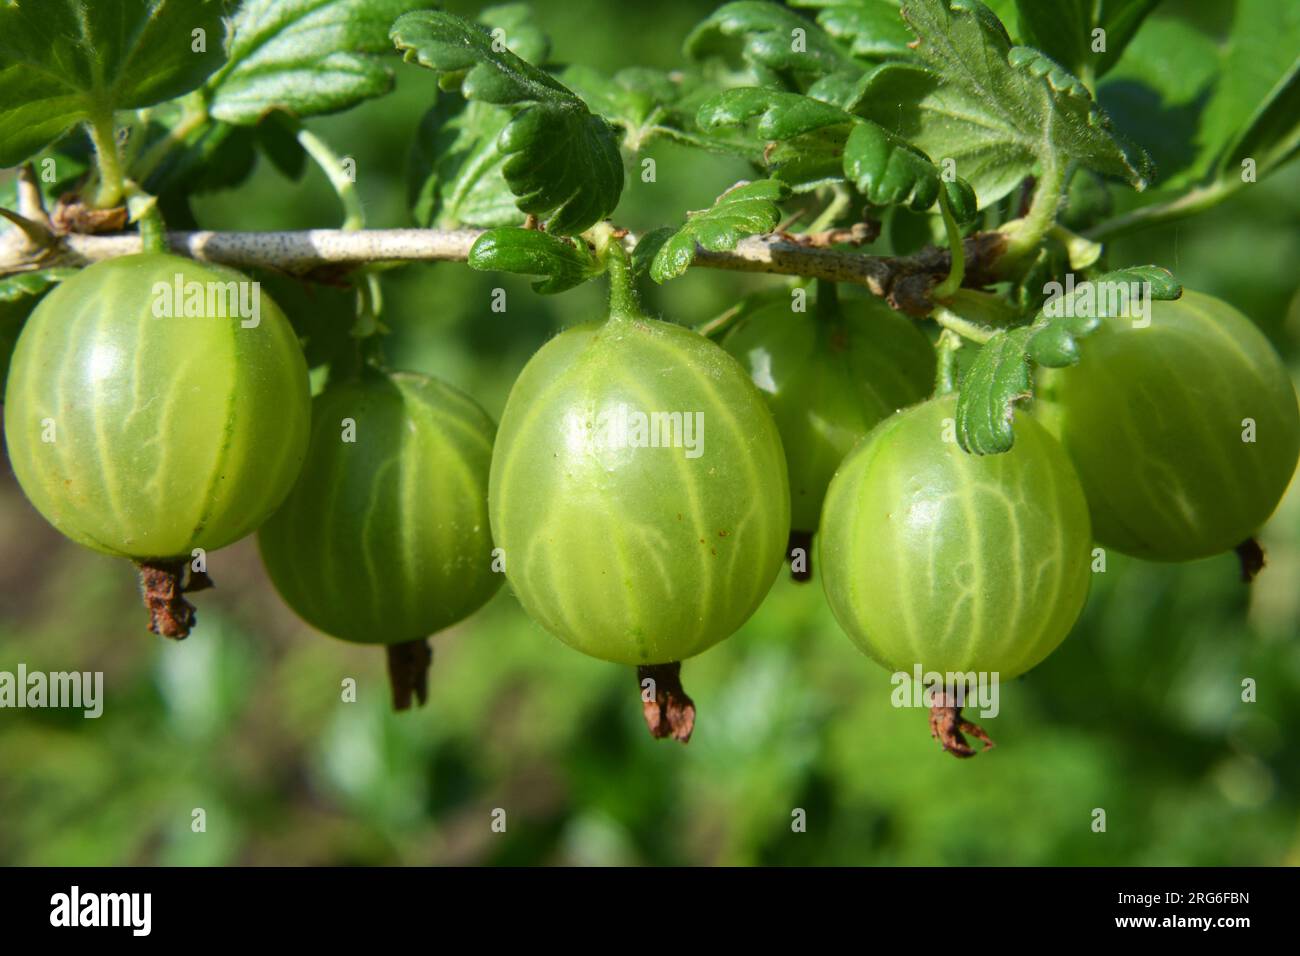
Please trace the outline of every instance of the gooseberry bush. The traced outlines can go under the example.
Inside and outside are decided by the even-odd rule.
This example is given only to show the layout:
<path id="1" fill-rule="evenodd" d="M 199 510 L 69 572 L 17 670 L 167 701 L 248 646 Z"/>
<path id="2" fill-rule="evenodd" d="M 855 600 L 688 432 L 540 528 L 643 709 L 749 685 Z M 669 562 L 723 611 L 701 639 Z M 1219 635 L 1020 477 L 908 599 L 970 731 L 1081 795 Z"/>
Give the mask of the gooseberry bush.
<path id="1" fill-rule="evenodd" d="M 0 3 L 0 204 L 0 341 L 5 345 L 5 439 L 12 468 L 31 505 L 74 542 L 138 564 L 152 631 L 182 639 L 196 622 L 185 594 L 210 585 L 207 554 L 256 531 L 267 574 L 284 601 L 312 626 L 341 640 L 386 646 L 395 707 L 426 699 L 427 638 L 474 614 L 504 583 L 537 625 L 584 655 L 635 668 L 651 734 L 689 740 L 696 710 L 681 683 L 680 664 L 734 634 L 762 603 L 787 560 L 796 582 L 818 577 L 838 625 L 874 661 L 925 686 L 932 733 L 951 754 L 973 755 L 964 733 L 992 743 L 960 710 L 976 679 L 1014 679 L 1042 662 L 1069 634 L 1107 549 L 1155 561 L 1189 561 L 1236 548 L 1247 580 L 1265 564 L 1255 536 L 1282 498 L 1300 457 L 1300 412 L 1289 372 L 1250 316 L 1181 284 L 1162 264 L 1111 261 L 1109 240 L 1204 210 L 1265 177 L 1300 149 L 1300 88 L 1293 48 L 1273 60 L 1239 37 L 1296 33 L 1290 0 L 1240 0 L 1226 45 L 1196 139 L 1181 151 L 1110 75 L 1173 84 L 1179 34 L 1157 0 L 741 0 L 720 5 L 682 39 L 682 60 L 670 69 L 556 63 L 540 15 L 523 2 L 487 7 L 471 20 L 417 0 L 10 0 Z M 607 280 L 609 306 L 558 333 L 519 372 L 497 427 L 475 400 L 450 384 L 385 365 L 383 274 L 399 264 L 442 262 L 531 277 L 537 296 Z M 399 68 L 427 86 L 427 112 L 411 117 L 410 228 L 368 229 L 352 162 L 305 122 L 389 93 Z M 345 211 L 339 230 L 203 233 L 190 199 L 239 185 L 262 158 L 296 181 L 310 161 L 324 170 Z M 656 227 L 632 231 L 619 214 L 627 182 L 656 183 L 656 149 L 734 157 L 751 170 L 704 209 L 660 209 Z M 720 315 L 648 315 L 639 292 L 711 268 L 770 275 L 762 289 Z M 355 321 L 317 343 L 261 289 L 282 276 L 355 290 Z"/>

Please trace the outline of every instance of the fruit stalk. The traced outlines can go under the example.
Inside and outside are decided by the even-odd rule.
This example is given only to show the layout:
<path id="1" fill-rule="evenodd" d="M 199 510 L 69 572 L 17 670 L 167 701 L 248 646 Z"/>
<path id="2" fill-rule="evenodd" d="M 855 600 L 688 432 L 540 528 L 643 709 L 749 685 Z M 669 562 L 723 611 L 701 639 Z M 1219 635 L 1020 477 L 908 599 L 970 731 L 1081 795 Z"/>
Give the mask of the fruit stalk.
<path id="1" fill-rule="evenodd" d="M 642 692 L 644 717 L 652 737 L 659 739 L 671 737 L 685 744 L 691 738 L 696 714 L 695 705 L 683 688 L 680 677 L 681 662 L 671 662 L 663 664 L 638 666 L 638 679 Z"/>
<path id="2" fill-rule="evenodd" d="M 394 710 L 403 711 L 410 709 L 413 697 L 422 707 L 427 701 L 428 689 L 428 674 L 432 660 L 432 649 L 426 639 L 387 645 L 387 665 Z"/>
<path id="3" fill-rule="evenodd" d="M 944 750 L 959 758 L 968 758 L 975 755 L 976 751 L 971 747 L 964 735 L 968 733 L 984 743 L 984 751 L 993 748 L 995 743 L 980 726 L 963 717 L 955 695 L 948 691 L 937 694 L 937 701 L 930 709 L 929 721 L 932 738 L 939 740 Z"/>
<path id="4" fill-rule="evenodd" d="M 149 631 L 174 640 L 184 640 L 196 622 L 196 609 L 182 596 L 187 593 L 212 587 L 212 581 L 205 572 L 194 572 L 186 584 L 184 577 L 188 562 L 184 559 L 138 561 L 143 600 L 150 615 Z"/>

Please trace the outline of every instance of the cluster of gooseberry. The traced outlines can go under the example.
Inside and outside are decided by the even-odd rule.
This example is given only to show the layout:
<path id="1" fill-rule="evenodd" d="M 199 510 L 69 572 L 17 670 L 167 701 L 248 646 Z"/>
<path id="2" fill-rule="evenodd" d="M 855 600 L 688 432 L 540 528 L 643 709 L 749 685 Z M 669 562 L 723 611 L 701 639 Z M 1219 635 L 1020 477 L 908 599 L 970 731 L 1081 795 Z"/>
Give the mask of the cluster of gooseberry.
<path id="1" fill-rule="evenodd" d="M 1160 561 L 1188 561 L 1244 545 L 1277 506 L 1300 456 L 1300 413 L 1288 373 L 1263 335 L 1232 306 L 1200 293 L 1154 303 L 1147 328 L 1105 319 L 1075 367 L 1040 371 L 1030 412 L 1017 416 L 1012 450 L 984 457 L 965 452 L 953 438 L 954 396 L 945 393 L 929 336 L 877 300 L 842 300 L 824 283 L 807 315 L 768 295 L 742 310 L 720 346 L 696 331 L 641 314 L 621 247 L 608 255 L 612 294 L 607 317 L 557 334 L 529 361 L 511 390 L 499 429 L 468 395 L 426 376 L 363 365 L 311 397 L 305 360 L 286 317 L 264 296 L 260 323 L 157 319 L 150 297 L 157 283 L 242 281 L 230 270 L 156 252 L 100 262 L 59 284 L 35 309 L 16 344 L 4 400 L 9 460 L 29 500 L 59 530 L 78 543 L 139 564 L 152 631 L 181 639 L 195 620 L 185 593 L 210 583 L 194 557 L 257 531 L 263 560 L 278 593 L 309 624 L 344 641 L 386 645 L 396 707 L 424 700 L 429 636 L 465 618 L 495 594 L 503 570 L 526 613 L 563 642 L 593 657 L 639 668 L 645 716 L 653 735 L 689 739 L 695 707 L 680 685 L 679 664 L 734 633 L 760 605 L 789 554 L 796 578 L 807 579 L 814 532 L 824 590 L 837 622 L 864 652 L 890 669 L 1017 676 L 1038 664 L 1064 640 L 1087 598 L 1093 544 Z M 637 443 L 608 425 L 618 407 L 702 416 L 708 435 L 695 454 Z M 961 731 L 983 734 L 946 698 L 932 709 L 932 731 L 953 754 L 973 753 Z"/>

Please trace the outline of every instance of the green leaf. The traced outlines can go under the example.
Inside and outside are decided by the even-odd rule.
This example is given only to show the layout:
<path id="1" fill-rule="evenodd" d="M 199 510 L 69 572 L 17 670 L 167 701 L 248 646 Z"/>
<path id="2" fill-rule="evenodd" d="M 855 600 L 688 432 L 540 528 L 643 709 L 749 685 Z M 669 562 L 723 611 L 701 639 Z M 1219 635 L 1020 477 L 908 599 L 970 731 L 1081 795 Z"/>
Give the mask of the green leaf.
<path id="1" fill-rule="evenodd" d="M 913 52 L 908 48 L 913 37 L 901 18 L 899 0 L 791 0 L 791 6 L 818 9 L 816 20 L 828 36 L 846 46 L 853 56 L 866 59 L 909 59 Z"/>
<path id="2" fill-rule="evenodd" d="M 654 261 L 663 245 L 676 234 L 677 230 L 670 226 L 658 228 L 646 233 L 639 238 L 631 256 L 631 264 L 633 276 L 637 277 L 648 274 L 653 265 Z"/>
<path id="3" fill-rule="evenodd" d="M 822 184 L 843 179 L 843 146 L 856 119 L 839 108 L 799 94 L 753 87 L 726 90 L 702 103 L 695 121 L 706 133 L 729 127 L 751 127 L 760 144 L 771 144 L 761 151 L 761 159 L 773 177 L 789 184 L 795 191 L 802 192 Z"/>
<path id="4" fill-rule="evenodd" d="M 1160 0 L 1057 0 L 1050 4 L 1037 0 L 1016 0 L 1021 41 L 1038 48 L 1077 76 L 1101 76 L 1114 66 L 1146 16 L 1156 7 Z M 1100 28 L 1104 31 L 1105 51 L 1093 53 L 1094 31 Z"/>
<path id="5" fill-rule="evenodd" d="M 574 287 L 600 274 L 603 270 L 602 265 L 583 240 L 562 238 L 538 230 L 515 227 L 499 227 L 485 232 L 474 242 L 468 257 L 468 263 L 474 269 L 488 271 L 502 271 L 519 274 L 546 277 L 532 284 L 534 291 L 548 294 L 561 292 Z"/>
<path id="6" fill-rule="evenodd" d="M 685 42 L 685 53 L 696 60 L 729 53 L 739 44 L 741 59 L 754 69 L 759 80 L 769 76 L 782 79 L 800 91 L 840 106 L 848 106 L 857 95 L 857 85 L 864 68 L 844 51 L 815 23 L 777 4 L 760 0 L 740 0 L 724 5 L 695 27 Z"/>
<path id="7" fill-rule="evenodd" d="M 1217 179 L 1227 179 L 1243 175 L 1242 162 L 1248 158 L 1255 160 L 1255 174 L 1258 180 L 1300 152 L 1300 58 L 1296 59 L 1288 73 L 1282 77 L 1249 119 L 1235 140 L 1224 151 L 1217 169 Z"/>
<path id="8" fill-rule="evenodd" d="M 623 169 L 616 136 L 606 120 L 591 113 L 584 102 L 550 75 L 524 61 L 506 48 L 497 49 L 486 29 L 441 11 L 419 11 L 401 16 L 393 26 L 392 39 L 407 59 L 441 74 L 445 85 L 459 86 L 465 98 L 516 110 L 497 138 L 497 147 L 507 158 L 501 171 L 523 212 L 550 217 L 546 228 L 558 234 L 577 234 L 614 211 L 623 185 Z"/>
<path id="9" fill-rule="evenodd" d="M 422 0 L 245 0 L 233 19 L 233 30 L 227 48 L 228 62 L 206 85 L 213 117 L 236 125 L 251 125 L 276 108 L 299 118 L 344 110 L 365 99 L 386 94 L 393 86 L 393 73 L 376 55 L 391 50 L 387 31 L 395 18 L 415 6 L 429 6 Z"/>
<path id="10" fill-rule="evenodd" d="M 974 189 L 960 177 L 953 181 L 944 181 L 940 171 L 925 154 L 882 127 L 869 121 L 859 121 L 854 127 L 846 143 L 843 162 L 845 175 L 870 202 L 877 205 L 902 205 L 917 211 L 930 209 L 939 198 L 940 188 L 944 190 L 955 218 L 961 223 L 974 220 L 978 208 Z"/>
<path id="11" fill-rule="evenodd" d="M 55 267 L 17 273 L 0 278 L 0 302 L 13 302 L 26 297 L 39 295 L 55 284 L 75 274 L 78 270 L 74 268 Z"/>
<path id="12" fill-rule="evenodd" d="M 1185 20 L 1156 14 L 1146 21 L 1129 46 L 1127 52 L 1098 88 L 1098 98 L 1117 128 L 1130 137 L 1139 139 L 1152 156 L 1157 172 L 1152 185 L 1174 188 L 1199 176 L 1209 167 L 1210 157 L 1201 155 L 1197 144 L 1201 114 L 1217 75 L 1221 56 L 1216 39 Z M 1159 198 L 1149 193 L 1144 199 L 1152 201 Z"/>
<path id="13" fill-rule="evenodd" d="M 639 152 L 652 141 L 663 138 L 694 147 L 740 155 L 757 161 L 757 153 L 746 144 L 701 134 L 695 123 L 695 115 L 702 102 L 717 93 L 718 88 L 698 75 L 687 71 L 666 72 L 642 67 L 624 68 L 608 78 L 597 70 L 581 65 L 572 65 L 559 74 L 559 79 L 582 98 L 592 109 L 623 131 L 623 146 L 632 153 Z"/>
<path id="14" fill-rule="evenodd" d="M 221 63 L 222 13 L 220 0 L 12 0 L 0 3 L 0 167 L 17 165 L 62 136 L 72 126 L 94 115 L 110 115 L 114 110 L 140 108 L 179 96 L 197 87 Z M 203 30 L 205 52 L 194 52 L 196 30 Z"/>
<path id="15" fill-rule="evenodd" d="M 942 184 L 959 221 L 968 222 L 977 214 L 974 192 L 965 181 L 943 182 L 939 169 L 922 153 L 878 125 L 857 118 L 832 105 L 799 94 L 754 87 L 731 89 L 704 102 L 697 117 L 697 124 L 706 131 L 726 126 L 753 126 L 757 136 L 769 145 L 764 151 L 764 161 L 773 176 L 799 192 L 827 182 L 848 180 L 874 205 L 906 205 L 921 211 L 933 207 Z"/>
<path id="16" fill-rule="evenodd" d="M 1252 138 L 1258 122 L 1259 145 L 1283 143 L 1293 136 L 1297 115 L 1293 110 L 1288 117 L 1285 111 L 1295 95 L 1290 78 L 1295 74 L 1300 46 L 1300 5 L 1290 0 L 1239 0 L 1228 38 L 1220 47 L 1222 54 L 1218 76 L 1200 122 L 1197 143 L 1201 163 L 1190 171 L 1190 181 L 1231 163 L 1242 140 Z M 1278 111 L 1268 108 L 1278 100 Z M 1239 167 L 1231 173 L 1240 176 Z"/>
<path id="17" fill-rule="evenodd" d="M 762 180 L 737 185 L 721 195 L 710 209 L 690 214 L 685 224 L 663 243 L 656 253 L 649 274 L 659 284 L 683 274 L 694 260 L 697 247 L 712 251 L 731 250 L 742 237 L 771 231 L 780 221 L 780 212 L 776 203 L 788 197 L 790 191 L 788 185 L 775 180 Z"/>
<path id="18" fill-rule="evenodd" d="M 296 135 L 289 127 L 280 113 L 272 113 L 254 128 L 255 138 L 259 149 L 284 176 L 293 180 L 300 180 L 306 168 L 307 155 Z"/>
<path id="19" fill-rule="evenodd" d="M 146 191 L 154 195 L 202 193 L 231 188 L 241 183 L 252 172 L 256 159 L 254 130 L 221 122 L 208 122 L 191 131 L 177 147 L 168 152 L 164 160 L 148 177 L 143 185 Z"/>
<path id="20" fill-rule="evenodd" d="M 1139 150 L 1120 141 L 1082 83 L 1035 49 L 1014 46 L 992 11 L 971 0 L 930 0 L 904 0 L 903 14 L 919 38 L 917 52 L 929 69 L 902 63 L 884 63 L 867 77 L 856 112 L 896 133 L 937 161 L 954 160 L 957 173 L 974 187 L 981 208 L 1002 198 L 1036 168 L 1076 162 L 1144 189 L 1151 173 L 1149 159 Z"/>
<path id="21" fill-rule="evenodd" d="M 808 132 L 834 126 L 843 126 L 846 132 L 855 118 L 837 107 L 794 93 L 775 91 L 759 87 L 745 87 L 725 91 L 702 104 L 697 114 L 697 124 L 704 129 L 744 125 L 756 119 L 756 132 L 764 141 L 784 141 Z"/>
<path id="22" fill-rule="evenodd" d="M 441 228 L 486 227 L 522 224 L 523 216 L 502 173 L 507 157 L 498 147 L 498 137 L 512 117 L 508 109 L 481 102 L 471 102 L 455 95 L 439 95 L 433 107 L 422 118 L 413 147 L 409 184 L 409 197 L 414 219 L 420 226 Z M 529 4 L 510 4 L 485 9 L 479 16 L 480 22 L 520 55 L 540 61 L 549 56 L 550 40 L 536 23 Z"/>
<path id="23" fill-rule="evenodd" d="M 1012 422 L 1015 402 L 1032 397 L 1031 368 L 1025 349 L 1033 331 L 1029 326 L 996 332 L 980 349 L 960 383 L 955 417 L 956 435 L 960 446 L 969 453 L 982 455 L 1005 452 L 1011 448 L 1014 441 Z"/>
<path id="24" fill-rule="evenodd" d="M 463 226 L 486 227 L 520 224 L 523 218 L 502 172 L 507 157 L 498 149 L 498 136 L 510 120 L 510 113 L 503 108 L 440 94 L 435 104 L 422 118 L 413 148 L 410 185 L 410 197 L 414 220 L 423 227 L 454 228 Z"/>
<path id="25" fill-rule="evenodd" d="M 1013 418 L 1016 403 L 1032 397 L 1032 370 L 1034 365 L 1057 368 L 1075 364 L 1079 361 L 1079 339 L 1094 331 L 1104 318 L 1119 314 L 1110 310 L 1111 298 L 1099 292 L 1109 286 L 1149 283 L 1152 299 L 1174 299 L 1181 295 L 1182 287 L 1168 270 L 1155 266 L 1139 266 L 1106 273 L 1045 304 L 1031 324 L 995 333 L 981 348 L 960 384 L 956 415 L 956 435 L 962 448 L 974 454 L 995 454 L 1007 451 L 1014 445 Z M 1075 300 L 1067 306 L 1066 297 Z"/>

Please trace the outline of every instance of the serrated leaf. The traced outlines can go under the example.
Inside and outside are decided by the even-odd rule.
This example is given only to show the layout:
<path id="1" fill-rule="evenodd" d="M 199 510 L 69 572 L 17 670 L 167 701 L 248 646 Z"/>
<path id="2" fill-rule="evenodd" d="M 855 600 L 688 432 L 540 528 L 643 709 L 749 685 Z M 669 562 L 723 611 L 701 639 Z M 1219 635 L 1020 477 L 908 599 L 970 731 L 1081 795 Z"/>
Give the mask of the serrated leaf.
<path id="1" fill-rule="evenodd" d="M 0 278 L 0 302 L 13 302 L 26 297 L 39 295 L 52 286 L 76 273 L 77 268 L 55 267 L 11 274 Z"/>
<path id="2" fill-rule="evenodd" d="M 1001 198 L 1039 166 L 1076 162 L 1144 188 L 1151 174 L 1150 161 L 1141 150 L 1121 142 L 1083 84 L 1040 52 L 1013 46 L 1003 26 L 987 8 L 973 0 L 903 0 L 903 15 L 918 37 L 917 53 L 927 68 L 901 63 L 886 63 L 869 74 L 855 111 L 891 130 L 938 161 L 953 159 L 958 174 L 975 188 L 981 208 Z"/>
<path id="3" fill-rule="evenodd" d="M 1012 426 L 1015 403 L 1032 396 L 1030 361 L 1024 349 L 1033 332 L 1029 326 L 997 332 L 981 346 L 960 384 L 956 408 L 955 425 L 958 442 L 965 451 L 979 455 L 1001 453 L 1010 449 L 1015 441 Z"/>
<path id="4" fill-rule="evenodd" d="M 665 138 L 690 146 L 757 159 L 757 153 L 748 145 L 716 136 L 702 135 L 694 122 L 698 105 L 717 92 L 717 87 L 696 74 L 683 71 L 668 72 L 642 67 L 625 68 L 608 77 L 593 68 L 574 64 L 559 74 L 559 79 L 582 98 L 593 112 L 599 113 L 623 132 L 623 146 L 632 153 L 639 152 L 656 139 Z"/>
<path id="5" fill-rule="evenodd" d="M 787 140 L 811 131 L 837 125 L 847 128 L 855 121 L 850 114 L 832 105 L 798 94 L 755 87 L 747 87 L 728 90 L 706 101 L 697 112 L 697 123 L 701 128 L 710 129 L 726 126 L 740 126 L 754 121 L 757 134 L 767 141 Z"/>
<path id="6" fill-rule="evenodd" d="M 425 227 L 454 228 L 465 226 L 487 228 L 521 223 L 523 218 L 502 172 L 507 157 L 498 148 L 497 139 L 511 118 L 507 109 L 440 94 L 435 104 L 423 117 L 414 142 L 410 182 L 412 211 L 416 223 Z"/>
<path id="7" fill-rule="evenodd" d="M 816 20 L 831 38 L 846 46 L 853 56 L 868 59 L 905 59 L 912 55 L 909 45 L 913 37 L 901 18 L 899 0 L 791 0 L 791 6 L 817 9 Z"/>
<path id="8" fill-rule="evenodd" d="M 1149 284 L 1152 299 L 1176 299 L 1183 289 L 1169 271 L 1156 266 L 1139 266 L 1109 272 L 1065 292 L 1063 298 L 1049 300 L 1029 325 L 997 332 L 983 345 L 960 384 L 956 415 L 957 438 L 962 448 L 974 454 L 994 454 L 1008 451 L 1014 443 L 1013 421 L 1015 404 L 1032 397 L 1032 370 L 1035 364 L 1058 369 L 1079 362 L 1079 340 L 1098 328 L 1104 318 L 1119 314 L 1119 308 L 1128 300 L 1101 294 L 1108 286 Z"/>
<path id="9" fill-rule="evenodd" d="M 554 78 L 505 49 L 497 49 L 486 29 L 443 11 L 418 11 L 401 16 L 392 27 L 392 39 L 406 59 L 430 69 L 459 86 L 466 99 L 509 107 L 516 112 L 497 138 L 498 149 L 507 156 L 502 172 L 522 212 L 549 217 L 547 228 L 557 234 L 575 234 L 612 213 L 623 187 L 623 169 L 616 136 L 606 120 L 592 114 L 583 101 Z"/>
<path id="10" fill-rule="evenodd" d="M 431 5 L 425 0 L 245 0 L 233 19 L 226 64 L 206 85 L 212 117 L 235 125 L 252 125 L 271 110 L 281 110 L 299 118 L 344 110 L 365 99 L 385 94 L 393 87 L 393 72 L 377 55 L 389 51 L 388 30 L 394 19 L 411 8 Z"/>
<path id="11" fill-rule="evenodd" d="M 697 247 L 712 251 L 731 250 L 742 237 L 771 231 L 780 220 L 780 211 L 776 203 L 788 197 L 790 191 L 787 185 L 775 180 L 762 180 L 737 185 L 720 196 L 710 209 L 691 214 L 684 225 L 662 244 L 655 255 L 649 274 L 658 284 L 684 274 L 694 259 Z"/>
<path id="12" fill-rule="evenodd" d="M 468 264 L 474 269 L 488 271 L 502 271 L 519 274 L 546 277 L 532 284 L 533 289 L 540 293 L 553 294 L 572 288 L 600 274 L 603 267 L 582 239 L 566 239 L 537 230 L 514 227 L 499 227 L 485 232 L 474 242 L 468 257 Z"/>
<path id="13" fill-rule="evenodd" d="M 632 274 L 637 277 L 648 274 L 658 253 L 665 243 L 674 236 L 677 230 L 670 226 L 657 228 L 641 236 L 632 252 L 631 259 Z"/>
<path id="14" fill-rule="evenodd" d="M 701 105 L 696 118 L 697 126 L 709 133 L 723 128 L 751 126 L 760 143 L 768 144 L 761 159 L 773 177 L 787 183 L 796 191 L 804 191 L 826 182 L 842 179 L 844 145 L 855 118 L 836 107 L 799 94 L 754 87 L 731 89 L 708 99 Z"/>
<path id="15" fill-rule="evenodd" d="M 878 205 L 902 205 L 917 211 L 931 208 L 938 199 L 941 188 L 945 190 L 955 217 L 961 222 L 973 220 L 977 209 L 974 190 L 963 181 L 946 182 L 928 156 L 882 127 L 869 121 L 860 121 L 855 124 L 846 144 L 843 159 L 845 175 L 871 203 Z"/>
<path id="16" fill-rule="evenodd" d="M 835 43 L 817 24 L 777 4 L 760 0 L 739 0 L 722 6 L 694 28 L 684 44 L 686 55 L 697 60 L 716 55 L 725 55 L 738 44 L 742 59 L 754 69 L 758 80 L 787 78 L 796 89 L 814 95 L 809 84 L 820 83 L 815 96 L 845 107 L 857 92 L 857 84 L 864 68 Z"/>
<path id="17" fill-rule="evenodd" d="M 846 180 L 854 184 L 872 203 L 879 205 L 907 205 L 920 210 L 932 208 L 942 185 L 960 223 L 972 220 L 977 212 L 974 191 L 964 181 L 946 182 L 928 157 L 878 125 L 858 118 L 834 106 L 802 95 L 756 87 L 731 89 L 704 102 L 696 119 L 701 129 L 710 130 L 728 126 L 753 126 L 755 134 L 768 145 L 763 156 L 771 175 L 799 191 L 828 182 Z"/>
<path id="18" fill-rule="evenodd" d="M 221 63 L 222 11 L 220 0 L 12 0 L 0 4 L 0 168 L 19 164 L 94 113 L 149 106 L 194 90 Z M 191 36 L 194 30 L 204 30 L 206 52 L 193 52 Z"/>
<path id="19" fill-rule="evenodd" d="M 413 147 L 409 184 L 409 197 L 414 220 L 421 226 L 442 228 L 487 227 L 522 224 L 523 217 L 502 171 L 507 157 L 498 147 L 498 136 L 512 118 L 509 109 L 452 95 L 438 95 L 433 107 L 422 118 Z M 478 20 L 520 57 L 543 62 L 549 54 L 550 40 L 537 24 L 530 4 L 519 3 L 486 8 Z"/>

